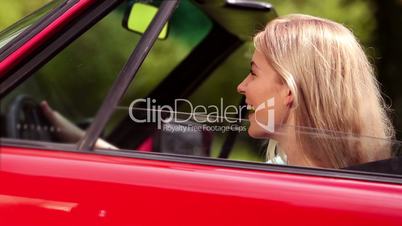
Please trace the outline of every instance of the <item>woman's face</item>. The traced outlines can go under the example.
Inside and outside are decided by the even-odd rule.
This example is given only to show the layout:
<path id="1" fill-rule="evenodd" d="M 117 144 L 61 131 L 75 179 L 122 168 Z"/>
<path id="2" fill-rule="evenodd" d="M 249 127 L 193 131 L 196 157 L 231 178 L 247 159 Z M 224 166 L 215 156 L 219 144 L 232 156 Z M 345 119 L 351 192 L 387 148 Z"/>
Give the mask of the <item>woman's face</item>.
<path id="1" fill-rule="evenodd" d="M 245 95 L 248 109 L 252 109 L 248 116 L 250 123 L 248 131 L 249 135 L 256 138 L 263 138 L 272 137 L 274 130 L 287 121 L 291 104 L 292 98 L 290 91 L 278 73 L 273 69 L 272 65 L 268 62 L 263 54 L 256 49 L 252 57 L 250 74 L 238 85 L 237 89 L 239 93 Z"/>

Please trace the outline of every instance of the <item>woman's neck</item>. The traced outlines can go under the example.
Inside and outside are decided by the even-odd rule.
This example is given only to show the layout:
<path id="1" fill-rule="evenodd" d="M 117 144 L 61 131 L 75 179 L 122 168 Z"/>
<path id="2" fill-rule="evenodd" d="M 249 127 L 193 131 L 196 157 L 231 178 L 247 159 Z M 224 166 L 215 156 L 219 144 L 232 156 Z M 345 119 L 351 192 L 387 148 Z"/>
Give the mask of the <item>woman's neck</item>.
<path id="1" fill-rule="evenodd" d="M 285 125 L 278 129 L 278 133 L 275 133 L 274 139 L 277 140 L 279 146 L 281 150 L 286 154 L 288 163 L 289 165 L 298 166 L 315 166 L 306 156 L 302 146 L 298 139 L 298 131 L 295 125 L 295 120 L 292 114 L 288 119 L 288 121 Z"/>

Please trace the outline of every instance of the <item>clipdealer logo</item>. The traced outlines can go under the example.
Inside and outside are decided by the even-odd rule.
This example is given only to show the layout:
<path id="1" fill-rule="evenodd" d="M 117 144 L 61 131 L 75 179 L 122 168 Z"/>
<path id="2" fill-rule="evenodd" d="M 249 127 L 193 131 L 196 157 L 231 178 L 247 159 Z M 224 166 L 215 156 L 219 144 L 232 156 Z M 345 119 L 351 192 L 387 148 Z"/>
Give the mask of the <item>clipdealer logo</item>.
<path id="1" fill-rule="evenodd" d="M 271 133 L 275 132 L 275 117 L 274 106 L 275 104 L 274 97 L 271 98 L 265 101 L 256 107 L 254 117 L 257 124 L 262 128 L 268 132 L 272 132 Z M 264 110 L 265 109 L 267 109 L 267 116 L 266 114 L 267 119 L 267 123 L 265 124 L 259 121 L 259 118 L 257 118 L 257 112 Z"/>
<path id="2" fill-rule="evenodd" d="M 220 131 L 228 131 L 230 130 L 243 131 L 247 130 L 244 125 L 240 130 L 238 125 L 243 119 L 242 113 L 244 108 L 250 109 L 249 106 L 245 106 L 225 105 L 222 97 L 219 104 L 220 105 L 211 105 L 207 106 L 199 105 L 194 106 L 188 99 L 176 99 L 173 105 L 158 105 L 156 99 L 147 98 L 145 99 L 137 99 L 131 102 L 128 109 L 129 116 L 135 123 L 156 123 L 158 129 L 163 129 L 163 127 L 171 123 L 181 124 L 179 123 L 193 122 L 201 124 L 228 123 L 232 126 L 220 126 L 224 128 Z M 260 127 L 269 132 L 274 132 L 274 126 L 275 122 L 274 117 L 274 97 L 257 106 L 254 116 L 257 123 Z M 264 110 L 264 109 L 268 109 L 267 113 L 268 123 L 266 124 L 262 123 L 257 116 L 257 112 Z M 179 106 L 182 107 L 184 106 L 190 109 L 190 113 L 184 113 L 178 111 Z M 146 105 L 145 109 L 141 109 L 135 108 L 139 104 L 144 104 Z M 207 130 L 210 129 L 209 127 L 217 129 L 216 125 L 206 127 L 205 124 L 202 128 Z M 138 112 L 139 110 L 143 113 L 146 112 L 145 116 L 139 117 Z M 169 128 L 172 126 L 170 125 L 165 128 Z M 183 128 L 182 124 L 179 128 Z M 189 126 L 191 123 L 187 123 Z"/>
<path id="3" fill-rule="evenodd" d="M 191 121 L 202 124 L 209 123 L 227 123 L 234 124 L 242 121 L 242 109 L 246 108 L 246 106 L 225 105 L 222 97 L 219 104 L 220 105 L 211 105 L 207 106 L 199 105 L 194 106 L 188 99 L 176 99 L 173 105 L 173 107 L 168 105 L 158 105 L 156 99 L 145 98 L 147 99 L 135 99 L 129 106 L 129 115 L 132 120 L 137 123 L 147 123 L 151 122 L 157 124 L 157 128 L 161 129 L 163 124 L 173 123 L 185 123 Z M 135 113 L 137 104 L 146 104 L 146 117 L 140 118 Z M 190 109 L 190 113 L 186 113 L 184 114 L 178 111 L 179 106 L 182 107 L 184 106 Z"/>

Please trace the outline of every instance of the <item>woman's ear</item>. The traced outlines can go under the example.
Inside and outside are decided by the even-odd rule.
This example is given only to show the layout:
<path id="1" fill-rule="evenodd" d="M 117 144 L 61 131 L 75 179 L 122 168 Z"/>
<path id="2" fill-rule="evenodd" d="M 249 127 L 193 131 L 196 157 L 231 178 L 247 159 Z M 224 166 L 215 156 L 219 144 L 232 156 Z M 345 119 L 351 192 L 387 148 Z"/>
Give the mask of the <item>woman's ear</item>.
<path id="1" fill-rule="evenodd" d="M 286 91 L 285 101 L 285 105 L 290 108 L 293 106 L 293 102 L 294 98 L 290 89 L 287 88 Z"/>

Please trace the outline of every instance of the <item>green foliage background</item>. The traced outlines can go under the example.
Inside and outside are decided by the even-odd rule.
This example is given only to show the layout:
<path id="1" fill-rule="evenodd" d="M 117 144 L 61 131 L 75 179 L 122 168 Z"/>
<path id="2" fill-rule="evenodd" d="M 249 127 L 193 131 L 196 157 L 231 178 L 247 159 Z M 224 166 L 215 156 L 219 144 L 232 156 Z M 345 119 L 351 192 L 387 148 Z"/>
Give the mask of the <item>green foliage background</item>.
<path id="1" fill-rule="evenodd" d="M 281 15 L 292 13 L 304 13 L 327 18 L 343 23 L 353 30 L 357 36 L 361 39 L 363 43 L 370 43 L 372 35 L 376 25 L 376 22 L 374 17 L 373 6 L 370 1 L 364 0 L 324 0 L 320 1 L 314 0 L 271 0 L 270 2 L 275 8 L 280 16 Z M 0 3 L 0 30 L 1 30 L 15 22 L 22 17 L 27 15 L 39 7 L 50 1 L 51 0 L 2 0 Z"/>
<path id="2" fill-rule="evenodd" d="M 315 0 L 289 0 L 285 1 L 281 0 L 272 0 L 271 2 L 276 8 L 279 15 L 283 15 L 291 13 L 302 13 L 327 18 L 343 24 L 352 30 L 355 34 L 363 43 L 368 44 L 372 43 L 372 33 L 374 32 L 376 25 L 376 21 L 374 15 L 373 6 L 371 2 L 366 0 L 323 0 L 319 1 Z"/>
<path id="3" fill-rule="evenodd" d="M 1 1 L 0 2 L 0 30 L 2 30 L 20 19 L 25 16 L 31 13 L 38 8 L 47 3 L 51 1 L 49 0 L 3 0 Z"/>

